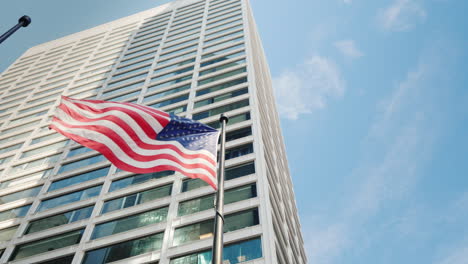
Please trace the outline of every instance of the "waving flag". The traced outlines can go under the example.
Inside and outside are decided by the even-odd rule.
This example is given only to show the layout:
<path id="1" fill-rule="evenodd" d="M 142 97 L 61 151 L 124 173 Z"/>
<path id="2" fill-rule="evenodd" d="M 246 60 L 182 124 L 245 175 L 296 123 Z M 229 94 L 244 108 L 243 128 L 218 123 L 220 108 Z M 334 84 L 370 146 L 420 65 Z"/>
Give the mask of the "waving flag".
<path id="1" fill-rule="evenodd" d="M 163 112 L 153 108 L 137 104 L 94 100 L 78 100 L 62 96 L 62 100 L 49 127 L 80 144 L 99 152 L 120 169 L 136 173 L 147 173 L 168 170 L 177 171 L 190 178 L 200 178 L 217 190 L 216 169 L 216 152 L 219 133 L 217 130 L 198 122 Z"/>

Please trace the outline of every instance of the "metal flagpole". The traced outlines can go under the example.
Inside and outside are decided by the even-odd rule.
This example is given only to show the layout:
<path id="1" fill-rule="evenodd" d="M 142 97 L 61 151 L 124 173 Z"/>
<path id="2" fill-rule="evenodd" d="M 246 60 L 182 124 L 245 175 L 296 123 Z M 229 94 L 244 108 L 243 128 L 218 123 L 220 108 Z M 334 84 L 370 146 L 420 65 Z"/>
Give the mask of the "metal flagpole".
<path id="1" fill-rule="evenodd" d="M 221 128 L 221 137 L 219 157 L 218 187 L 216 197 L 215 209 L 216 213 L 214 228 L 213 250 L 212 259 L 212 264 L 222 264 L 223 258 L 223 236 L 224 214 L 224 192 L 225 156 L 225 142 L 226 138 L 225 134 L 225 130 L 228 119 L 223 113 L 220 118 Z"/>
<path id="2" fill-rule="evenodd" d="M 18 23 L 9 30 L 2 35 L 0 37 L 0 44 L 15 32 L 21 27 L 27 27 L 31 22 L 31 18 L 28 16 L 22 16 L 18 21 Z"/>

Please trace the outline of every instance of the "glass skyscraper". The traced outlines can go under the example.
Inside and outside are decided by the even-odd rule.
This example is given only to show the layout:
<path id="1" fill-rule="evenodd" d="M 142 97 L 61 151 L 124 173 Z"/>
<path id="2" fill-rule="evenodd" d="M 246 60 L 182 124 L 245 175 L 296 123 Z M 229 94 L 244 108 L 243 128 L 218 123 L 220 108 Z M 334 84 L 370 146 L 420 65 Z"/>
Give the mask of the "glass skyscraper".
<path id="1" fill-rule="evenodd" d="M 307 264 L 296 205 L 277 113 L 275 106 L 269 71 L 248 0 L 179 0 L 127 17 L 33 47 L 27 51 L 0 76 L 0 263 L 83 263 L 87 264 L 116 263 L 204 264 L 210 262 L 213 230 L 213 189 L 200 180 L 190 179 L 171 171 L 146 174 L 134 174 L 117 169 L 95 151 L 80 146 L 48 128 L 54 108 L 59 104 L 61 95 L 82 99 L 99 99 L 143 104 L 219 127 L 219 114 L 226 113 L 230 118 L 227 129 L 226 172 L 225 240 L 224 263 Z"/>

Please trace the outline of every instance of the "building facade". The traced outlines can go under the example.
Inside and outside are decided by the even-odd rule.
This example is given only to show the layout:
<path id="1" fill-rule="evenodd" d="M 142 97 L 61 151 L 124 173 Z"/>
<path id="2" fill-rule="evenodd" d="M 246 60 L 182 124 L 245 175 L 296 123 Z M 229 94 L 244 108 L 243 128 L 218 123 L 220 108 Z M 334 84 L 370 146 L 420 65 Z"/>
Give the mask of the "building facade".
<path id="1" fill-rule="evenodd" d="M 226 172 L 225 240 L 224 263 L 307 264 L 287 159 L 272 91 L 270 75 L 248 0 L 179 0 L 87 30 L 36 46 L 27 51 L 0 75 L 0 263 L 83 263 L 87 264 L 116 263 L 205 264 L 211 259 L 213 220 L 213 189 L 200 180 L 187 178 L 171 171 L 146 174 L 135 174 L 119 170 L 96 152 L 80 146 L 48 128 L 54 108 L 59 104 L 61 95 L 82 99 L 99 99 L 143 104 L 219 127 L 219 114 L 226 113 L 230 118 L 227 129 Z"/>

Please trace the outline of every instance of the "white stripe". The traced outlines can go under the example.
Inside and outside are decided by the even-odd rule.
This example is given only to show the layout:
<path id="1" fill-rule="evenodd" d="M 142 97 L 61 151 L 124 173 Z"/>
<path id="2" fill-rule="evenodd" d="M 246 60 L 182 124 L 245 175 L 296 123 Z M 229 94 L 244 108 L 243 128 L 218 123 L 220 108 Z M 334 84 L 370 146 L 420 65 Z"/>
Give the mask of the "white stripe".
<path id="1" fill-rule="evenodd" d="M 65 127 L 60 124 L 56 122 L 52 122 L 59 129 L 64 131 L 68 133 L 74 134 L 81 137 L 88 138 L 92 139 L 92 140 L 103 144 L 107 146 L 116 157 L 124 163 L 128 164 L 132 166 L 144 169 L 151 168 L 156 166 L 165 165 L 176 167 L 188 173 L 195 173 L 207 175 L 208 177 L 213 178 L 209 171 L 202 168 L 191 169 L 182 167 L 179 163 L 166 159 L 158 159 L 151 161 L 144 161 L 144 162 L 135 160 L 129 156 L 113 141 L 105 135 L 93 130 L 79 129 Z"/>
<path id="2" fill-rule="evenodd" d="M 104 109 L 110 107 L 118 107 L 130 110 L 136 112 L 152 126 L 154 125 L 154 127 L 158 132 L 162 130 L 164 128 L 163 127 L 156 118 L 144 111 L 136 107 L 131 106 L 123 104 L 108 102 L 110 103 L 92 103 L 78 100 L 70 99 L 70 103 L 68 100 L 62 100 L 62 103 L 69 103 L 73 104 L 73 102 L 82 104 L 93 108 L 100 109 Z M 170 120 L 166 117 L 162 116 L 160 117 L 163 118 L 167 120 Z"/>
<path id="3" fill-rule="evenodd" d="M 169 144 L 174 146 L 181 150 L 183 153 L 192 155 L 195 154 L 202 154 L 206 155 L 215 161 L 215 156 L 210 152 L 206 150 L 193 151 L 185 148 L 182 144 L 176 141 L 159 141 L 155 139 L 148 137 L 146 133 L 142 129 L 136 121 L 132 118 L 123 112 L 118 111 L 117 110 L 118 114 L 113 115 L 118 117 L 130 127 L 135 133 L 138 137 L 138 139 L 147 144 L 159 146 L 162 145 L 167 145 Z M 75 119 L 63 111 L 62 109 L 58 108 L 55 116 L 63 121 L 73 125 L 99 125 L 104 126 L 114 131 L 121 136 L 124 135 L 128 136 L 128 135 L 123 128 L 111 121 L 106 120 L 102 120 L 87 122 L 83 122 Z M 68 103 L 67 106 L 71 109 L 75 111 L 82 116 L 93 119 L 112 115 L 113 110 L 105 113 L 99 114 L 91 113 L 72 104 Z"/>

